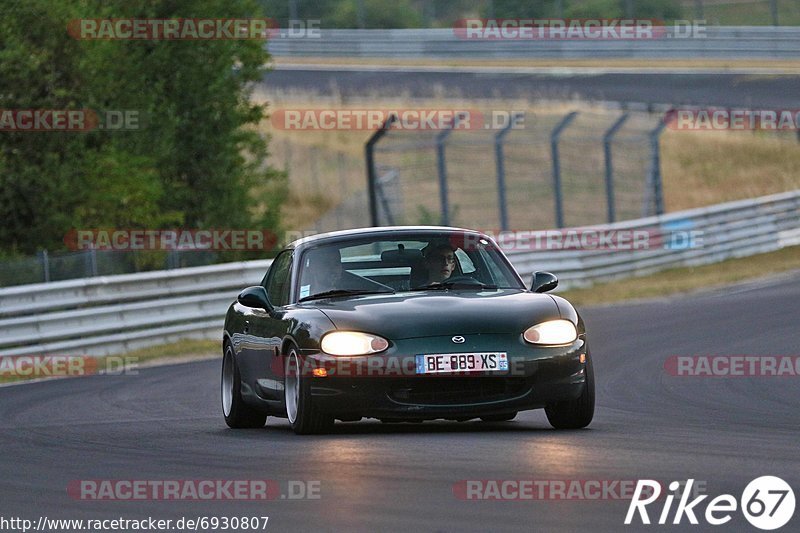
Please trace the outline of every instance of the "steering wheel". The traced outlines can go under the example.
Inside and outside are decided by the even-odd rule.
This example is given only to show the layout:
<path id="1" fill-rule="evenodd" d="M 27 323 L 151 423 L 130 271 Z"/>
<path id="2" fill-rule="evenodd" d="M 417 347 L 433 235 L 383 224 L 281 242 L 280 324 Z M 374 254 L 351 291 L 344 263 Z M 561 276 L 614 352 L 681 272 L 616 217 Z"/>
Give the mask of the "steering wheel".
<path id="1" fill-rule="evenodd" d="M 453 283 L 474 284 L 481 284 L 481 282 L 470 276 L 466 275 L 455 275 L 457 276 L 452 276 L 442 281 L 442 283 Z"/>

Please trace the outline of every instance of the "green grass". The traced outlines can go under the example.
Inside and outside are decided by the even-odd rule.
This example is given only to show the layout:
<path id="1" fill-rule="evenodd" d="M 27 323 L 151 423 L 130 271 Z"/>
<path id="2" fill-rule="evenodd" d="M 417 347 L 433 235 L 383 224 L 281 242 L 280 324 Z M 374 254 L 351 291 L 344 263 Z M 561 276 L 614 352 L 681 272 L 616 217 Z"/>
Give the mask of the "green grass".
<path id="1" fill-rule="evenodd" d="M 737 26 L 742 25 L 773 25 L 769 0 L 759 0 L 748 2 L 725 0 L 703 0 L 704 7 L 703 16 L 709 25 Z M 792 26 L 800 24 L 800 4 L 795 0 L 777 0 L 778 23 L 782 26 Z M 694 17 L 695 12 L 691 6 L 684 2 L 686 15 Z"/>
<path id="2" fill-rule="evenodd" d="M 137 366 L 147 362 L 161 361 L 162 362 L 204 358 L 210 356 L 221 353 L 220 341 L 200 340 L 186 340 L 178 342 L 144 348 L 109 357 L 97 357 L 94 361 L 96 369 L 112 368 L 118 370 L 122 361 L 120 359 Z M 0 374 L 0 383 L 6 383 L 38 379 L 44 376 L 24 376 L 4 374 Z"/>
<path id="3" fill-rule="evenodd" d="M 125 353 L 126 356 L 136 358 L 139 363 L 161 359 L 170 358 L 204 357 L 208 355 L 217 354 L 221 355 L 221 341 L 213 340 L 185 340 L 174 343 L 152 346 Z"/>

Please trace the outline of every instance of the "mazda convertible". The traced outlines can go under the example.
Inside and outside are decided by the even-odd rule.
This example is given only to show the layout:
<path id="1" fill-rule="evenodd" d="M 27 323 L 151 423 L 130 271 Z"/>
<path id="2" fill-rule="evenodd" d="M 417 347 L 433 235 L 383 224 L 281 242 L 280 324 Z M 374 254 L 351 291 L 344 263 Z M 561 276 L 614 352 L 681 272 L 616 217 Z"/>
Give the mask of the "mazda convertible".
<path id="1" fill-rule="evenodd" d="M 559 283 L 553 273 L 535 272 L 528 287 L 495 242 L 488 236 L 472 230 L 438 227 L 387 227 L 350 230 L 317 235 L 292 242 L 275 257 L 261 283 L 244 289 L 228 309 L 224 325 L 221 388 L 223 419 L 232 428 L 264 427 L 268 416 L 286 418 L 297 434 L 321 433 L 331 429 L 336 421 L 350 422 L 372 417 L 386 423 L 479 419 L 486 422 L 511 421 L 520 411 L 543 408 L 551 425 L 559 430 L 587 427 L 594 414 L 594 376 L 583 320 L 568 300 L 547 293 Z"/>

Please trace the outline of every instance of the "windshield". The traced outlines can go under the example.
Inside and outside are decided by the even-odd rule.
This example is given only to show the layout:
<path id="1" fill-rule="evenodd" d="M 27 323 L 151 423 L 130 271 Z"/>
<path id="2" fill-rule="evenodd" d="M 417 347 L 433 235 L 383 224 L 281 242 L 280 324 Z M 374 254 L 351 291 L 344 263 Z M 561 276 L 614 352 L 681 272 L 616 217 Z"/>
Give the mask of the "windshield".
<path id="1" fill-rule="evenodd" d="M 500 288 L 525 289 L 500 251 L 487 239 L 475 234 L 444 232 L 435 234 L 428 233 L 417 235 L 402 234 L 395 237 L 386 235 L 355 238 L 351 241 L 323 244 L 304 250 L 300 263 L 298 300 L 351 295 L 416 290 L 439 290 L 451 288 L 480 290 Z"/>

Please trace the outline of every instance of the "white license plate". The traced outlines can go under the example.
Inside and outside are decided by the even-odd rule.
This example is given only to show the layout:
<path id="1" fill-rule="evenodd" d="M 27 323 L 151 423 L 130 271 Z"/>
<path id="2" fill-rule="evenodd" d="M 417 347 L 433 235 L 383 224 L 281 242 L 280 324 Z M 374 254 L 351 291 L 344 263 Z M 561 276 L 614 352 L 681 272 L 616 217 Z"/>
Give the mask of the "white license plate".
<path id="1" fill-rule="evenodd" d="M 507 352 L 490 352 L 488 353 L 433 354 L 416 354 L 416 374 L 454 373 L 494 371 L 508 371 L 508 363 Z"/>

